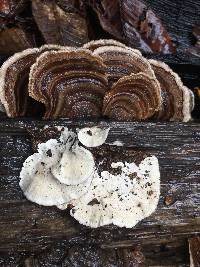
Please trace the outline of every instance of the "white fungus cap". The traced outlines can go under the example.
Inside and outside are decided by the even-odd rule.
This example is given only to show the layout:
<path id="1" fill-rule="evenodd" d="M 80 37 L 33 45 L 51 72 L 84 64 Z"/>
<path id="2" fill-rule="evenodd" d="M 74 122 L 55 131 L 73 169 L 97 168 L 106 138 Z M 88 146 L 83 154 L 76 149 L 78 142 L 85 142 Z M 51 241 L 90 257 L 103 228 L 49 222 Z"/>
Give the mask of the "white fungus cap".
<path id="1" fill-rule="evenodd" d="M 103 128 L 95 126 L 93 127 L 87 127 L 82 129 L 78 131 L 78 139 L 84 146 L 89 147 L 96 147 L 102 145 L 106 140 L 107 139 L 110 128 Z"/>
<path id="2" fill-rule="evenodd" d="M 122 173 L 118 175 L 114 175 L 106 171 L 102 172 L 99 176 L 97 171 L 91 183 L 91 185 L 86 194 L 85 194 L 77 200 L 72 201 L 73 208 L 71 209 L 70 214 L 82 224 L 89 226 L 94 228 L 112 223 L 117 226 L 130 228 L 135 226 L 140 221 L 154 212 L 158 203 L 160 192 L 160 176 L 158 160 L 155 156 L 144 158 L 144 160 L 138 166 L 134 163 L 120 163 L 116 165 L 112 165 L 113 169 L 117 167 L 121 168 Z"/>
<path id="3" fill-rule="evenodd" d="M 88 177 L 92 176 L 94 172 L 95 164 L 93 156 L 91 152 L 84 148 L 79 146 L 77 144 L 70 149 L 72 150 L 65 150 L 65 151 L 62 156 L 60 161 L 57 164 L 57 165 L 52 168 L 52 173 L 61 183 L 69 185 L 77 185 L 87 180 L 89 178 Z"/>
<path id="4" fill-rule="evenodd" d="M 45 143 L 38 145 L 38 152 L 34 154 L 27 158 L 23 165 L 22 169 L 20 173 L 20 186 L 23 191 L 24 195 L 31 201 L 41 205 L 49 206 L 54 205 L 59 205 L 67 203 L 73 199 L 77 199 L 85 193 L 90 185 L 92 178 L 91 172 L 88 174 L 87 179 L 83 182 L 76 185 L 67 185 L 62 183 L 56 179 L 51 170 L 57 164 L 59 164 L 62 154 L 69 150 L 74 143 L 74 139 L 76 135 L 72 132 L 66 128 L 62 133 L 61 131 L 61 136 L 59 140 L 54 139 L 50 139 Z M 75 168 L 81 162 L 77 161 L 73 167 Z"/>

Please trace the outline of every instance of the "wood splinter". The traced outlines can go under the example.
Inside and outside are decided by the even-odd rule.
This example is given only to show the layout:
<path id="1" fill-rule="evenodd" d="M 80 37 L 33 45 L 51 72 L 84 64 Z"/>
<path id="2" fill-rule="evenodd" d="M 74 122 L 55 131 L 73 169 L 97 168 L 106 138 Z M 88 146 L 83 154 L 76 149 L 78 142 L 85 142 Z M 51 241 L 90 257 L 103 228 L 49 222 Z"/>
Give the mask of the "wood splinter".
<path id="1" fill-rule="evenodd" d="M 190 267 L 196 267 L 200 266 L 200 237 L 193 237 L 188 240 L 189 244 L 190 261 Z"/>

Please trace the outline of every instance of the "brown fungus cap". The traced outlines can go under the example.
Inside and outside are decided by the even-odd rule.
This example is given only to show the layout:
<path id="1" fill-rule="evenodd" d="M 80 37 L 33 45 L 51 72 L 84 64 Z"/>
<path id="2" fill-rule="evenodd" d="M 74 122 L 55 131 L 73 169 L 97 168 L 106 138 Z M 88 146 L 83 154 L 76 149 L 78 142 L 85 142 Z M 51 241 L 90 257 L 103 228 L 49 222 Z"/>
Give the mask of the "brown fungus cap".
<path id="1" fill-rule="evenodd" d="M 126 45 L 118 41 L 111 39 L 100 39 L 98 40 L 93 40 L 89 42 L 84 44 L 83 47 L 84 48 L 88 49 L 92 51 L 93 51 L 98 48 L 100 47 L 107 46 L 111 46 L 126 47 Z"/>
<path id="2" fill-rule="evenodd" d="M 94 50 L 93 54 L 96 55 L 100 56 L 107 67 L 107 69 L 109 85 L 112 86 L 114 82 L 118 81 L 118 79 L 126 75 L 128 75 L 132 73 L 136 73 L 143 72 L 148 74 L 154 76 L 154 74 L 148 61 L 137 52 L 139 50 L 132 49 L 127 47 L 109 46 L 104 46 Z"/>
<path id="3" fill-rule="evenodd" d="M 21 116 L 34 115 L 38 113 L 38 109 L 42 107 L 28 96 L 28 85 L 30 68 L 35 62 L 38 56 L 45 51 L 66 49 L 68 48 L 56 45 L 45 45 L 40 48 L 31 48 L 15 54 L 6 61 L 4 63 L 0 69 L 0 99 L 2 103 L 5 108 L 6 112 L 9 117 L 17 117 Z"/>
<path id="4" fill-rule="evenodd" d="M 104 99 L 103 112 L 104 115 L 110 118 L 121 121 L 132 121 L 139 120 L 137 121 L 145 120 L 150 118 L 160 109 L 161 103 L 161 99 L 160 88 L 158 83 L 156 79 L 144 73 L 140 73 L 136 74 L 132 74 L 124 77 L 120 79 L 115 83 L 110 91 L 106 95 Z"/>
<path id="5" fill-rule="evenodd" d="M 32 49 L 28 49 L 18 53 L 8 59 L 2 66 L 0 70 L 0 97 L 1 101 L 5 108 L 7 115 L 10 117 L 24 116 L 26 112 L 27 108 L 28 98 L 28 92 L 27 88 L 28 82 L 28 77 L 31 65 L 34 63 L 39 53 L 39 49 L 34 48 Z"/>
<path id="6" fill-rule="evenodd" d="M 100 57 L 92 55 L 91 51 L 84 49 L 76 49 L 78 50 L 60 51 L 50 51 L 41 55 L 31 69 L 29 83 L 29 95 L 36 100 L 41 102 L 45 105 L 46 111 L 44 117 L 45 119 L 66 118 L 95 117 L 101 116 L 103 98 L 108 88 L 107 85 L 106 68 Z"/>
<path id="7" fill-rule="evenodd" d="M 188 122 L 191 118 L 191 112 L 194 106 L 194 96 L 191 90 L 184 86 L 179 76 L 174 72 L 172 70 L 167 64 L 154 60 L 149 60 L 149 61 L 160 84 L 162 97 L 163 101 L 161 110 L 157 113 L 155 117 L 160 120 L 183 121 Z"/>

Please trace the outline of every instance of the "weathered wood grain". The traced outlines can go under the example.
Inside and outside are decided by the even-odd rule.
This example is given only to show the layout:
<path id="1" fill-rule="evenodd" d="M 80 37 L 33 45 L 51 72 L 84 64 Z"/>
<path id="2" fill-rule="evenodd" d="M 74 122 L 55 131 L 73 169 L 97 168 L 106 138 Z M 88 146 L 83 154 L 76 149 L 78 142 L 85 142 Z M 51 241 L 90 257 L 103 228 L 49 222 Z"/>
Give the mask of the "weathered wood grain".
<path id="1" fill-rule="evenodd" d="M 190 260 L 190 267 L 200 266 L 200 237 L 193 237 L 188 240 L 189 244 Z"/>
<path id="2" fill-rule="evenodd" d="M 15 265 L 31 255 L 39 256 L 45 249 L 49 258 L 57 245 L 58 254 L 60 241 L 71 246 L 80 245 L 90 245 L 108 249 L 119 247 L 129 247 L 137 243 L 141 244 L 149 266 L 167 265 L 180 266 L 189 262 L 187 239 L 195 234 L 200 234 L 200 124 L 196 123 L 141 123 L 91 122 L 72 122 L 65 120 L 51 122 L 18 120 L 1 120 L 0 125 L 0 239 L 0 262 L 6 266 L 17 266 L 11 265 L 12 259 Z M 129 151 L 146 151 L 158 156 L 161 168 L 161 195 L 158 209 L 154 214 L 132 229 L 127 229 L 110 226 L 94 230 L 80 225 L 64 211 L 61 211 L 54 207 L 42 207 L 26 200 L 19 187 L 19 172 L 23 162 L 31 153 L 31 142 L 27 132 L 27 128 L 41 127 L 45 125 L 63 125 L 75 128 L 97 124 L 111 127 L 107 141 L 110 145 L 117 140 L 124 144 L 123 148 L 111 146 L 111 150 L 121 157 L 121 149 Z M 165 196 L 172 196 L 172 205 L 165 205 Z M 8 260 L 7 264 L 5 259 L 9 254 Z"/>
<path id="3" fill-rule="evenodd" d="M 162 2 L 155 0 L 146 0 L 146 1 L 160 18 L 161 18 L 177 47 L 178 52 L 185 52 L 192 44 L 194 42 L 192 34 L 192 30 L 194 26 L 199 24 L 200 5 L 200 1 L 188 0 L 178 0 L 174 1 L 168 0 L 162 0 Z"/>

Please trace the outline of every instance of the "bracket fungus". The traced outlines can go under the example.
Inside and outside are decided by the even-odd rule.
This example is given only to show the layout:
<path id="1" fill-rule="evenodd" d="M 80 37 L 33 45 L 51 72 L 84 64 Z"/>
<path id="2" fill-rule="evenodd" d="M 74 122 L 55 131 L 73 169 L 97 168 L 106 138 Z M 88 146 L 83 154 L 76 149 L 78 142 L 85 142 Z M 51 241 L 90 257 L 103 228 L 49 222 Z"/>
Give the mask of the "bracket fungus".
<path id="1" fill-rule="evenodd" d="M 56 205 L 61 205 L 79 197 L 87 191 L 87 189 L 91 182 L 92 176 L 91 170 L 94 170 L 94 161 L 91 153 L 85 149 L 80 152 L 80 148 L 74 143 L 76 135 L 65 127 L 65 130 L 61 132 L 61 136 L 59 140 L 55 139 L 51 139 L 44 143 L 38 145 L 38 152 L 27 158 L 23 165 L 20 175 L 20 186 L 27 199 L 41 205 L 49 206 Z M 60 178 L 60 174 L 58 166 L 62 163 L 62 155 L 69 153 L 67 157 L 69 160 L 69 164 L 72 159 L 72 152 L 73 154 L 73 159 L 77 164 L 66 166 L 69 168 L 64 168 L 65 173 L 65 177 Z M 87 173 L 87 163 L 89 168 Z M 84 161 L 84 167 L 81 165 Z M 63 172 L 62 168 L 59 169 Z M 80 176 L 77 177 L 78 173 Z"/>
<path id="2" fill-rule="evenodd" d="M 27 108 L 28 92 L 27 88 L 29 71 L 31 66 L 35 61 L 39 53 L 39 49 L 34 48 L 32 49 L 28 49 L 18 53 L 8 59 L 2 66 L 0 70 L 0 97 L 1 101 L 5 108 L 6 112 L 9 117 L 24 116 Z"/>
<path id="3" fill-rule="evenodd" d="M 138 166 L 134 163 L 124 163 L 120 162 L 114 164 L 110 167 L 116 168 L 120 167 L 122 172 L 118 175 L 113 175 L 106 171 L 101 172 L 101 174 L 96 173 L 86 194 L 76 200 L 72 201 L 73 207 L 70 212 L 71 215 L 82 224 L 95 228 L 113 223 L 115 226 L 131 228 L 135 226 L 140 221 L 146 217 L 150 216 L 155 210 L 158 203 L 160 192 L 160 176 L 158 160 L 155 156 L 144 158 L 144 160 Z"/>
<path id="4" fill-rule="evenodd" d="M 162 107 L 160 111 L 156 116 L 159 120 L 181 121 L 188 122 L 191 118 L 191 112 L 194 107 L 194 96 L 192 92 L 185 86 L 183 84 L 179 76 L 174 72 L 172 70 L 167 64 L 154 60 L 149 60 L 149 61 L 160 84 L 162 97 L 163 101 L 162 102 Z"/>
<path id="5" fill-rule="evenodd" d="M 103 114 L 108 117 L 113 119 L 125 121 L 142 120 L 150 119 L 154 115 L 156 111 L 159 111 L 162 101 L 160 91 L 160 87 L 156 79 L 144 73 L 139 73 L 137 74 L 133 74 L 124 77 L 120 79 L 115 83 L 111 89 L 106 95 L 104 99 L 103 110 Z"/>
<path id="6" fill-rule="evenodd" d="M 88 49 L 92 51 L 93 51 L 100 47 L 109 46 L 113 46 L 122 47 L 126 48 L 126 45 L 118 41 L 111 39 L 101 39 L 99 40 L 93 40 L 89 42 L 84 44 L 83 47 L 84 48 Z M 133 49 L 136 51 L 138 51 L 138 53 L 140 53 L 139 50 Z"/>
<path id="7" fill-rule="evenodd" d="M 89 147 L 94 147 L 101 146 L 104 142 L 105 144 L 106 139 L 107 139 L 110 128 L 104 128 L 95 126 L 93 127 L 87 127 L 79 130 L 78 133 L 78 139 L 84 146 Z"/>
<path id="8" fill-rule="evenodd" d="M 147 156 L 144 154 L 138 158 L 138 153 L 134 154 L 132 163 L 124 162 L 112 162 L 109 171 L 104 169 L 100 172 L 99 166 L 91 152 L 82 146 L 78 144 L 78 134 L 71 131 L 64 127 L 55 128 L 60 132 L 60 136 L 55 139 L 51 139 L 38 145 L 38 151 L 26 159 L 23 165 L 20 175 L 20 186 L 25 196 L 31 201 L 41 205 L 48 206 L 56 205 L 60 209 L 65 209 L 70 208 L 70 214 L 80 223 L 94 228 L 105 225 L 112 224 L 122 227 L 132 228 L 140 221 L 154 212 L 158 203 L 160 192 L 160 180 L 159 163 L 155 156 Z M 81 138 L 84 136 L 88 129 L 99 137 L 97 139 L 100 143 L 94 145 L 101 145 L 107 136 L 109 128 L 100 133 L 98 127 L 82 129 Z M 94 146 L 93 142 L 89 139 L 88 144 Z M 139 166 L 134 162 L 140 162 Z"/>
<path id="9" fill-rule="evenodd" d="M 133 49 L 125 47 L 113 46 L 102 46 L 93 51 L 93 54 L 96 55 L 100 56 L 103 60 L 104 64 L 107 66 L 107 70 L 109 85 L 112 86 L 114 82 L 118 81 L 118 79 L 124 76 L 129 74 L 143 72 L 148 74 L 154 76 L 153 70 L 152 70 L 148 60 L 141 56 L 141 54 L 137 52 L 138 50 Z"/>
<path id="10" fill-rule="evenodd" d="M 45 45 L 40 48 L 31 48 L 15 54 L 6 61 L 5 62 L 0 69 L 0 99 L 5 109 L 8 116 L 11 117 L 25 116 L 30 111 L 31 115 L 38 111 L 36 110 L 34 113 L 34 109 L 36 109 L 40 106 L 29 97 L 28 90 L 29 74 L 31 66 L 34 64 L 38 56 L 42 53 L 49 50 L 57 50 L 65 48 L 57 45 Z"/>
<path id="11" fill-rule="evenodd" d="M 46 119 L 66 118 L 70 119 L 79 118 L 98 118 L 107 117 L 117 120 L 133 121 L 137 120 L 170 121 L 181 121 L 188 122 L 191 118 L 191 113 L 194 106 L 194 93 L 184 86 L 179 76 L 171 70 L 169 66 L 164 63 L 153 60 L 148 60 L 143 56 L 139 50 L 128 47 L 126 45 L 112 39 L 102 40 L 87 42 L 82 48 L 52 45 L 46 45 L 39 48 L 28 49 L 14 55 L 5 62 L 0 69 L 0 109 L 5 111 L 9 117 L 30 116 L 38 117 Z"/>
<path id="12" fill-rule="evenodd" d="M 100 117 L 102 108 L 103 98 L 107 90 L 108 90 L 105 65 L 103 63 L 101 58 L 93 55 L 89 50 L 81 49 L 66 51 L 50 51 L 42 54 L 31 68 L 29 84 L 29 93 L 31 97 L 45 105 L 46 109 L 44 119 L 65 117 L 69 118 L 92 117 Z"/>
<path id="13" fill-rule="evenodd" d="M 82 147 L 78 146 L 78 144 L 74 144 L 72 148 L 69 150 L 65 150 L 59 162 L 52 169 L 52 173 L 61 183 L 69 185 L 77 185 L 84 182 L 90 177 L 93 175 L 95 163 L 92 155 L 91 152 L 86 149 Z M 76 166 L 75 168 L 72 166 Z"/>

